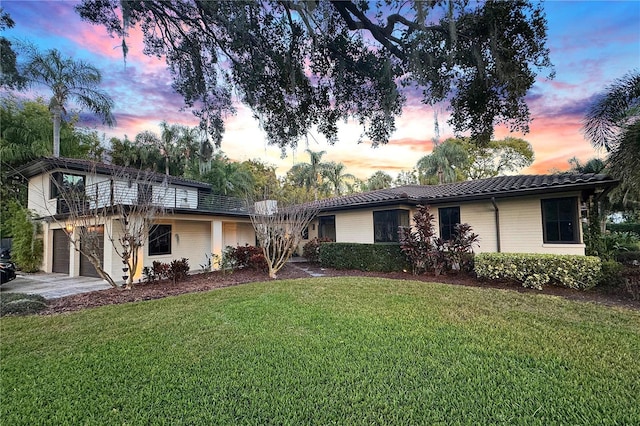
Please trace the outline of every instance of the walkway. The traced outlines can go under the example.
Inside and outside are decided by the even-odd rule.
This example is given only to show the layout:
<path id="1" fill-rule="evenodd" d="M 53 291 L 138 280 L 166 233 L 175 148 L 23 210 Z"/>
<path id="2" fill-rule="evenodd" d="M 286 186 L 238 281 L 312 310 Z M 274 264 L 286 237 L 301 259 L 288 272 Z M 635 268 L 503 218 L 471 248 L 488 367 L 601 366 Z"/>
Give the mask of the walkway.
<path id="1" fill-rule="evenodd" d="M 17 293 L 38 294 L 49 299 L 111 288 L 107 282 L 99 278 L 83 277 L 70 277 L 66 274 L 54 273 L 37 273 L 33 274 L 19 274 L 16 279 L 4 284 L 0 288 L 0 293 Z"/>

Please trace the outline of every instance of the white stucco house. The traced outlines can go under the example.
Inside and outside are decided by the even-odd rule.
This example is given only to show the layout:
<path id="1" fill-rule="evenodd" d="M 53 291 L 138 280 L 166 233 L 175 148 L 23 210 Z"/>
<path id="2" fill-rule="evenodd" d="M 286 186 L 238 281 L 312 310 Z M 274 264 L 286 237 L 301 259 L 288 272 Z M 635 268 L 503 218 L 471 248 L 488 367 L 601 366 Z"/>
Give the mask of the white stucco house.
<path id="1" fill-rule="evenodd" d="M 212 253 L 220 255 L 225 246 L 255 245 L 255 235 L 244 201 L 214 194 L 208 184 L 155 173 L 145 173 L 144 184 L 127 177 L 129 170 L 132 177 L 141 171 L 85 160 L 58 158 L 40 158 L 22 167 L 15 173 L 28 181 L 28 208 L 34 212 L 43 225 L 44 255 L 42 271 L 64 273 L 73 276 L 98 276 L 96 270 L 86 257 L 75 250 L 65 232 L 75 232 L 73 227 L 78 225 L 69 221 L 69 207 L 59 193 L 61 188 L 72 187 L 85 192 L 97 207 L 111 203 L 134 205 L 142 201 L 141 197 L 151 197 L 153 202 L 163 204 L 163 213 L 157 217 L 141 250 L 139 266 L 133 279 L 140 279 L 142 267 L 151 265 L 153 261 L 169 262 L 174 259 L 188 258 L 191 271 L 200 270 Z M 120 216 L 107 216 L 94 227 L 103 240 L 102 266 L 116 282 L 122 282 L 122 260 L 118 256 L 110 239 L 103 236 L 112 236 L 116 241 L 121 231 Z"/>
<path id="2" fill-rule="evenodd" d="M 552 175 L 517 175 L 431 186 L 412 185 L 373 191 L 318 201 L 319 213 L 309 226 L 305 242 L 316 237 L 326 237 L 337 242 L 384 244 L 398 241 L 397 226 L 410 224 L 417 205 L 429 205 L 435 217 L 438 236 L 448 239 L 457 223 L 469 223 L 480 239 L 476 252 L 543 253 L 585 255 L 581 223 L 585 202 L 598 200 L 617 185 L 617 181 L 605 175 L 589 174 L 556 174 Z M 256 245 L 256 236 L 244 201 L 213 194 L 208 184 L 155 173 L 147 173 L 144 185 L 127 178 L 127 170 L 116 166 L 84 160 L 59 158 L 41 158 L 23 166 L 15 173 L 28 181 L 28 206 L 43 224 L 44 256 L 42 270 L 78 276 L 98 276 L 92 264 L 72 246 L 65 232 L 74 232 L 73 223 L 69 223 L 69 207 L 60 195 L 61 188 L 72 187 L 85 193 L 96 207 L 109 204 L 134 205 L 144 198 L 160 204 L 165 208 L 146 237 L 134 279 L 140 279 L 143 266 L 150 266 L 154 261 L 169 262 L 175 259 L 188 258 L 192 271 L 199 270 L 211 254 L 221 254 L 225 246 Z M 102 266 L 116 282 L 122 274 L 122 262 L 109 238 L 102 238 Z M 120 217 L 107 215 L 95 227 L 98 234 L 111 236 L 116 241 L 121 231 Z M 132 176 L 141 171 L 129 169 Z"/>
<path id="3" fill-rule="evenodd" d="M 551 175 L 526 175 L 506 176 L 432 186 L 411 185 L 373 191 L 318 201 L 320 209 L 319 217 L 310 225 L 308 238 L 326 237 L 338 242 L 363 243 L 386 243 L 398 241 L 397 227 L 409 225 L 417 205 L 429 205 L 435 218 L 438 235 L 447 240 L 456 224 L 469 223 L 480 239 L 476 252 L 543 253 L 585 255 L 581 223 L 584 204 L 591 199 L 597 201 L 617 185 L 617 181 L 605 175 L 591 174 L 556 174 Z"/>

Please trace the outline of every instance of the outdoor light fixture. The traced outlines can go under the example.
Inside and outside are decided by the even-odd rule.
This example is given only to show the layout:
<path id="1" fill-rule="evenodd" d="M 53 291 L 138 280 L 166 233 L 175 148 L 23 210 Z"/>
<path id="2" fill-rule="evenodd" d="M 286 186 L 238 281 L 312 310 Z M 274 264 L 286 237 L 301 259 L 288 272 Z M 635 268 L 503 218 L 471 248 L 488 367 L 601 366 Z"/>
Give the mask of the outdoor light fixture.
<path id="1" fill-rule="evenodd" d="M 73 224 L 69 223 L 67 224 L 66 224 L 65 228 L 68 233 L 71 233 L 73 230 Z"/>

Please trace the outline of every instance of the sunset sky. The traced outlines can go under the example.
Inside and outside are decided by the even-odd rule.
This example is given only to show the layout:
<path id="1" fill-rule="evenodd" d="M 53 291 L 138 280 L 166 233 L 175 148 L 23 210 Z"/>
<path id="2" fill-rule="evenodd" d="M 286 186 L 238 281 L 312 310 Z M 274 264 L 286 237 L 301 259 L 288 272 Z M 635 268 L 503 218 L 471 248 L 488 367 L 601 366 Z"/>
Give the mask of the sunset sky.
<path id="1" fill-rule="evenodd" d="M 640 0 L 625 1 L 546 1 L 544 5 L 548 21 L 548 44 L 556 73 L 555 80 L 547 80 L 541 74 L 526 98 L 533 118 L 528 135 L 511 134 L 529 140 L 537 157 L 533 165 L 520 173 L 546 173 L 554 169 L 565 170 L 569 167 L 567 160 L 575 156 L 582 160 L 606 154 L 595 152 L 579 131 L 585 111 L 594 98 L 615 79 L 634 69 L 640 68 Z M 50 1 L 2 0 L 2 6 L 12 17 L 17 25 L 3 34 L 10 39 L 28 41 L 43 49 L 56 48 L 66 55 L 87 61 L 99 68 L 103 74 L 102 88 L 114 99 L 117 127 L 107 128 L 90 121 L 83 124 L 97 130 L 101 135 L 133 138 L 142 130 L 159 131 L 158 124 L 162 121 L 196 126 L 198 120 L 188 111 L 181 112 L 182 98 L 171 90 L 171 80 L 164 61 L 144 55 L 141 35 L 135 31 L 128 40 L 129 53 L 125 69 L 118 40 L 110 37 L 103 28 L 82 21 L 74 10 L 75 1 Z M 409 99 L 402 116 L 397 119 L 397 129 L 388 145 L 373 149 L 366 141 L 357 145 L 361 129 L 356 125 L 347 123 L 341 127 L 339 142 L 334 146 L 327 145 L 322 137 L 310 135 L 308 142 L 302 141 L 295 152 L 290 150 L 284 159 L 278 148 L 266 145 L 264 135 L 248 109 L 239 104 L 237 114 L 226 119 L 226 129 L 221 149 L 232 159 L 239 161 L 256 158 L 278 167 L 277 172 L 282 174 L 297 162 L 307 162 L 308 156 L 303 150 L 326 151 L 323 161 L 343 162 L 349 172 L 364 180 L 377 170 L 384 170 L 394 176 L 400 171 L 411 169 L 421 157 L 431 152 L 434 133 L 434 110 L 415 99 Z M 446 110 L 438 110 L 441 140 L 452 135 L 452 130 L 446 123 Z M 509 135 L 505 129 L 498 128 L 495 138 L 502 138 Z"/>

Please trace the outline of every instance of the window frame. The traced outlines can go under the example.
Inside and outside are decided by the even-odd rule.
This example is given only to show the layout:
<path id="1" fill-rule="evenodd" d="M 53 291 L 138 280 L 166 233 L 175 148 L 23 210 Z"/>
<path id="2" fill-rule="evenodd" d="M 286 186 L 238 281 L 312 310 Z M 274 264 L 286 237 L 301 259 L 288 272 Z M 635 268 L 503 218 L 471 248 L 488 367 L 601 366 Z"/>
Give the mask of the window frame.
<path id="1" fill-rule="evenodd" d="M 543 227 L 543 244 L 580 244 L 580 225 L 578 211 L 579 202 L 577 196 L 566 196 L 568 197 L 547 198 L 541 199 L 542 229 Z M 570 212 L 571 217 L 568 219 L 561 217 L 561 213 L 559 210 L 562 201 L 571 201 L 572 204 L 572 208 Z M 561 228 L 563 221 L 573 225 L 571 229 L 572 237 L 570 240 L 562 239 L 564 233 Z M 557 219 L 553 220 L 548 218 L 548 214 L 545 205 L 553 202 L 556 202 L 556 215 Z M 548 229 L 548 222 L 555 222 L 557 227 L 556 231 L 559 239 L 557 240 L 550 240 Z"/>
<path id="2" fill-rule="evenodd" d="M 373 211 L 373 237 L 375 244 L 395 243 L 399 242 L 398 228 L 401 226 L 409 227 L 409 210 L 397 208 L 399 209 L 393 209 Z M 386 229 L 379 229 L 379 225 L 383 225 Z M 388 238 L 380 238 L 383 236 Z"/>
<path id="3" fill-rule="evenodd" d="M 61 191 L 64 185 L 64 178 L 67 176 L 75 178 L 80 178 L 82 185 L 80 189 L 80 187 L 74 188 L 73 186 L 77 185 L 79 182 L 72 183 L 71 190 L 77 190 L 83 192 L 83 194 L 86 189 L 86 176 L 81 174 L 70 173 L 63 171 L 57 171 L 50 174 L 50 188 L 49 199 L 57 199 L 62 195 Z"/>
<path id="4" fill-rule="evenodd" d="M 328 215 L 324 216 L 318 216 L 318 238 L 329 238 L 333 240 L 331 241 L 336 241 L 337 236 L 336 233 L 336 215 Z M 329 225 L 331 221 L 333 225 L 333 236 L 324 235 L 325 227 L 328 223 Z"/>
<path id="5" fill-rule="evenodd" d="M 154 224 L 149 228 L 148 247 L 147 251 L 149 256 L 154 256 L 171 255 L 172 251 L 172 224 Z M 160 250 L 162 247 L 160 244 L 166 245 L 167 248 Z M 154 233 L 158 233 L 159 231 L 162 235 L 154 236 Z M 161 239 L 166 239 L 166 241 L 161 241 Z M 163 229 L 166 231 L 161 231 Z"/>
<path id="6" fill-rule="evenodd" d="M 442 207 L 438 208 L 438 215 L 439 235 L 442 240 L 446 241 L 450 241 L 455 235 L 455 226 L 461 224 L 461 212 L 460 206 L 451 206 L 449 207 Z M 454 210 L 457 214 L 457 222 L 454 223 L 451 219 L 451 215 L 444 212 L 453 212 Z M 448 223 L 444 223 L 442 219 L 446 217 L 448 218 Z"/>

